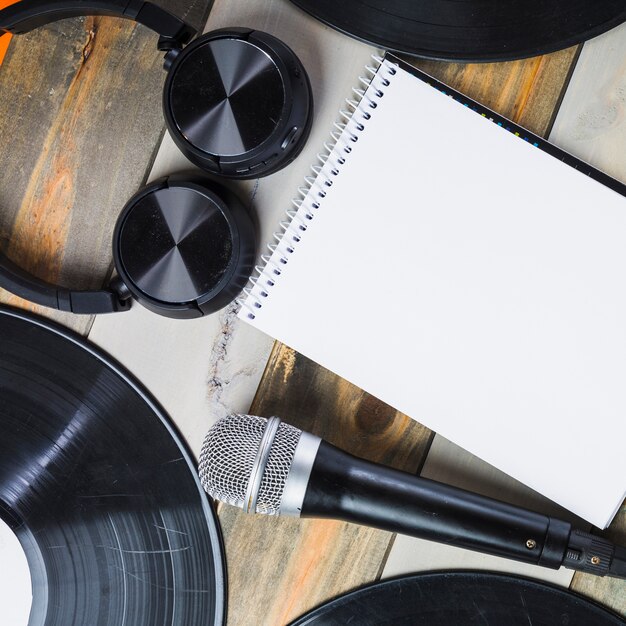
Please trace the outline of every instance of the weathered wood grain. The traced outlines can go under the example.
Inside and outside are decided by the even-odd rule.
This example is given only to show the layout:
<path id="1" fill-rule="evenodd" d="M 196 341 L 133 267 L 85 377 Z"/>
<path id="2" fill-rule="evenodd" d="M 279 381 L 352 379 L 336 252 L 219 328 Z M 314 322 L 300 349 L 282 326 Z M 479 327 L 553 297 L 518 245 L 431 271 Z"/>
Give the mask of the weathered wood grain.
<path id="1" fill-rule="evenodd" d="M 431 61 L 412 61 L 414 65 L 438 79 L 537 134 L 544 136 L 548 133 L 570 71 L 579 49 L 574 47 L 559 52 L 529 59 L 504 63 L 476 64 L 454 64 Z"/>
<path id="2" fill-rule="evenodd" d="M 145 180 L 164 128 L 161 110 L 161 97 L 163 80 L 162 55 L 156 49 L 157 35 L 127 20 L 96 17 L 61 21 L 13 39 L 6 58 L 0 70 L 0 137 L 5 155 L 0 173 L 0 244 L 9 256 L 39 277 L 76 288 L 99 288 L 111 271 L 111 237 L 115 221 L 123 205 Z M 30 305 L 5 292 L 0 295 L 1 302 L 34 310 L 54 318 L 79 331 L 86 332 L 92 319 L 56 313 Z M 186 14 L 199 25 L 208 6 L 207 0 L 188 2 L 177 0 L 165 4 L 180 14 Z"/>
<path id="3" fill-rule="evenodd" d="M 229 580 L 229 624 L 249 624 L 268 625 L 284 624 L 332 595 L 346 591 L 376 578 L 392 539 L 392 534 L 338 522 L 313 520 L 306 521 L 248 516 L 233 507 L 221 506 L 219 512 L 228 558 Z M 360 456 L 411 472 L 418 472 L 427 450 L 431 434 L 425 428 L 283 345 L 277 344 L 269 360 L 267 374 L 250 411 L 262 415 L 280 415 L 291 424 L 320 435 L 332 443 Z M 258 560 L 250 555 L 263 555 Z"/>

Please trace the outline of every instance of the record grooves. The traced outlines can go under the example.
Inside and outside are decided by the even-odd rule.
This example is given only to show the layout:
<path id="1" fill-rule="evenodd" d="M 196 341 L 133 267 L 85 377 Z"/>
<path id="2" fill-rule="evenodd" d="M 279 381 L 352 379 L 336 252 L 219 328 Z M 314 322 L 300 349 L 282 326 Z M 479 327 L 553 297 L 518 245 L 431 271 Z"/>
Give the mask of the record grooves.
<path id="1" fill-rule="evenodd" d="M 112 359 L 70 331 L 39 318 L 7 308 L 0 308 L 0 517 L 13 529 L 26 553 L 33 583 L 33 602 L 29 626 L 152 626 L 223 625 L 225 610 L 225 576 L 221 540 L 214 512 L 200 485 L 192 458 L 164 412 L 141 386 Z"/>
<path id="2" fill-rule="evenodd" d="M 588 599 L 565 589 L 536 580 L 490 572 L 457 571 L 425 573 L 387 580 L 355 590 L 330 601 L 293 622 L 290 626 L 341 626 L 353 622 L 361 626 L 468 626 L 473 625 L 498 626 L 625 626 L 626 622 L 618 615 Z"/>
<path id="3" fill-rule="evenodd" d="M 511 60 L 544 54 L 572 46 L 608 31 L 626 20 L 626 3 L 621 0 L 478 0 L 343 0 L 291 0 L 298 6 L 323 22 L 348 35 L 385 49 L 421 57 L 445 60 L 486 62 Z"/>

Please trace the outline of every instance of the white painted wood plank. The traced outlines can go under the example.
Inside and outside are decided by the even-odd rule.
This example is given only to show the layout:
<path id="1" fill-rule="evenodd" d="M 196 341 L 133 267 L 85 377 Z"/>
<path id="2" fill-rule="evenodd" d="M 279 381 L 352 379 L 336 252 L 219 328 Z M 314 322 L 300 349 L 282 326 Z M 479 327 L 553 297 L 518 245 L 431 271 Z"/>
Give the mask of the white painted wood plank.
<path id="1" fill-rule="evenodd" d="M 97 317 L 89 337 L 130 369 L 152 392 L 172 417 L 194 453 L 198 455 L 205 432 L 215 419 L 231 412 L 246 412 L 257 389 L 274 340 L 235 319 L 233 307 L 202 320 L 188 321 L 170 320 L 151 313 L 136 304 L 129 313 Z M 284 0 L 258 1 L 231 0 L 215 3 L 206 30 L 235 26 L 264 30 L 284 40 L 298 54 L 310 76 L 315 100 L 315 116 L 310 138 L 299 158 L 284 170 L 259 181 L 225 182 L 254 207 L 260 222 L 259 242 L 265 245 L 291 205 L 291 200 L 317 158 L 343 104 L 375 49 L 341 35 L 317 22 Z M 157 156 L 151 178 L 193 168 L 173 144 L 170 137 L 166 136 Z"/>
<path id="2" fill-rule="evenodd" d="M 620 27 L 585 44 L 573 74 L 550 136 L 550 141 L 616 178 L 626 182 L 626 23 Z"/>
<path id="3" fill-rule="evenodd" d="M 153 394 L 172 418 L 196 456 L 200 453 L 202 441 L 210 425 L 218 418 L 237 411 L 246 412 L 251 402 L 265 367 L 272 345 L 271 340 L 238 321 L 232 306 L 215 315 L 203 319 L 186 321 L 174 320 L 155 315 L 137 304 L 129 313 L 97 318 L 89 338 L 124 364 Z"/>

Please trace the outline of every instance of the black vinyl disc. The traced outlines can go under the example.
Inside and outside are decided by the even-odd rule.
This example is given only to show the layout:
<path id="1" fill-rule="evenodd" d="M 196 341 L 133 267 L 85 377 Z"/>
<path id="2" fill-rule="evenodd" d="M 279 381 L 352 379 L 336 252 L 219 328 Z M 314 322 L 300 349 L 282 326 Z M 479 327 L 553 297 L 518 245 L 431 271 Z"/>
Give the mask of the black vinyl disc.
<path id="1" fill-rule="evenodd" d="M 349 623 L 364 626 L 617 626 L 624 626 L 626 622 L 616 615 L 580 596 L 560 588 L 528 579 L 483 572 L 436 572 L 415 575 L 387 581 L 360 589 L 340 597 L 298 619 L 292 626 L 344 626 Z"/>
<path id="2" fill-rule="evenodd" d="M 31 574 L 33 597 L 29 626 L 213 626 L 223 625 L 225 610 L 225 577 L 221 539 L 212 505 L 201 488 L 192 459 L 166 415 L 146 391 L 118 364 L 76 334 L 35 316 L 0 307 L 0 518 L 12 528 L 24 549 Z"/>
<path id="3" fill-rule="evenodd" d="M 558 50 L 592 38 L 626 21 L 626 2 L 620 0 L 375 0 L 291 0 L 298 6 L 325 23 L 353 37 L 386 49 L 426 58 L 463 61 L 501 61 L 528 57 Z"/>

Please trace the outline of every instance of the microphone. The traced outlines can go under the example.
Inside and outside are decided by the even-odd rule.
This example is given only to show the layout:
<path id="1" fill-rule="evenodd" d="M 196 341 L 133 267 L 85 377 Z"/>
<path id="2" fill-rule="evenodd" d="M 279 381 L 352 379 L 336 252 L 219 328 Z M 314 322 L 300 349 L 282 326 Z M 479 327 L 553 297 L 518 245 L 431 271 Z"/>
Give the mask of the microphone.
<path id="1" fill-rule="evenodd" d="M 561 566 L 602 576 L 626 577 L 626 547 L 617 546 L 603 538 L 575 529 L 567 522 L 434 481 L 422 478 L 357 458 L 308 433 L 282 422 L 278 417 L 268 418 L 237 414 L 219 420 L 209 431 L 203 444 L 199 467 L 201 483 L 210 496 L 250 513 L 338 519 L 555 569 Z"/>

